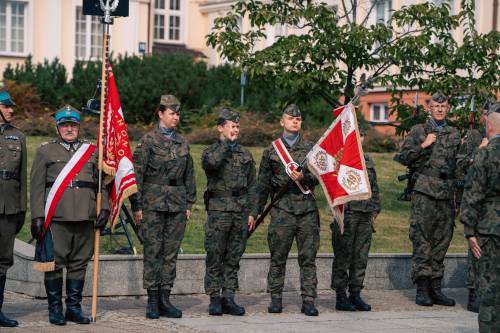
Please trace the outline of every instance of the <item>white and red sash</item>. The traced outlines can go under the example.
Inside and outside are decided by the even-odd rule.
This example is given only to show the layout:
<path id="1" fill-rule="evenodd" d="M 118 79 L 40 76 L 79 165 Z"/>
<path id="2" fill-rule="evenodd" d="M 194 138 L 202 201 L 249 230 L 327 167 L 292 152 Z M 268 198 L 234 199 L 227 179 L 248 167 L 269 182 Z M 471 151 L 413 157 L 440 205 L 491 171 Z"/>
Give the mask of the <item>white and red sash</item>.
<path id="1" fill-rule="evenodd" d="M 65 190 L 73 179 L 80 171 L 85 164 L 90 158 L 96 147 L 92 144 L 84 143 L 80 147 L 66 164 L 57 177 L 48 194 L 45 206 L 45 217 L 44 230 L 47 230 L 51 222 L 53 215 L 60 200 Z"/>
<path id="2" fill-rule="evenodd" d="M 285 168 L 287 175 L 291 178 L 291 173 L 296 170 L 300 165 L 294 161 L 283 142 L 280 138 L 272 142 L 273 147 L 275 151 L 279 157 Z M 303 194 L 309 194 L 312 192 L 305 186 L 304 186 L 297 181 L 294 181 L 299 188 Z"/>

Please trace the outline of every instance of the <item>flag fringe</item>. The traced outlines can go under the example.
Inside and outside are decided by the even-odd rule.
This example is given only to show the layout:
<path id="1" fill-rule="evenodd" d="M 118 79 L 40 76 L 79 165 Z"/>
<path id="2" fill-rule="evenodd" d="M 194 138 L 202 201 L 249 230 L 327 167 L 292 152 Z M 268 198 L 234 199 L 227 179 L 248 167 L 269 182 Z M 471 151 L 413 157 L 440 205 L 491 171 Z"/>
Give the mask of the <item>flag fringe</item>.
<path id="1" fill-rule="evenodd" d="M 110 166 L 105 163 L 103 163 L 102 168 L 105 173 L 109 175 L 114 177 L 116 174 L 116 168 Z"/>
<path id="2" fill-rule="evenodd" d="M 121 209 L 122 204 L 125 199 L 138 191 L 137 185 L 135 184 L 134 184 L 123 190 L 120 202 L 118 204 L 119 209 Z M 115 217 L 113 221 L 111 221 L 111 232 L 114 232 L 115 227 L 118 219 L 119 217 L 119 212 Z"/>

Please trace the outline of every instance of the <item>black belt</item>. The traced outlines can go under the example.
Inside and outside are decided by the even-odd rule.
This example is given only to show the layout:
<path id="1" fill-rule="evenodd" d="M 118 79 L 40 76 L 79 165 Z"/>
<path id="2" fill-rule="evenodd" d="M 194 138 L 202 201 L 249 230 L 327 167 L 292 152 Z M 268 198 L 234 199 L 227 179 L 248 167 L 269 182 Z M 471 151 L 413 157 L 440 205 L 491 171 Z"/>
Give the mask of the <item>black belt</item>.
<path id="1" fill-rule="evenodd" d="M 208 193 L 209 198 L 226 197 L 239 197 L 244 195 L 247 194 L 247 189 L 232 189 L 234 190 L 218 191 L 207 191 Z"/>
<path id="2" fill-rule="evenodd" d="M 453 176 L 448 174 L 448 173 L 437 171 L 439 170 L 424 170 L 418 173 L 428 176 L 433 177 L 439 178 L 443 180 L 450 180 L 455 178 Z"/>
<path id="3" fill-rule="evenodd" d="M 291 183 L 288 183 L 287 193 L 298 194 L 303 194 L 303 193 L 300 189 L 295 182 Z M 279 189 L 278 190 L 279 192 Z"/>
<path id="4" fill-rule="evenodd" d="M 155 184 L 159 185 L 178 186 L 184 186 L 184 182 L 182 180 L 174 179 L 166 180 L 151 178 L 149 178 L 144 180 L 145 183 Z"/>
<path id="5" fill-rule="evenodd" d="M 0 179 L 5 180 L 15 180 L 20 181 L 20 175 L 16 172 L 9 171 L 5 170 L 0 170 Z"/>
<path id="6" fill-rule="evenodd" d="M 95 190 L 97 190 L 97 186 L 94 182 L 80 181 L 71 181 L 68 186 L 68 187 L 73 188 L 87 188 Z M 48 188 L 53 187 L 51 186 L 55 183 L 53 182 L 47 182 L 45 187 Z"/>

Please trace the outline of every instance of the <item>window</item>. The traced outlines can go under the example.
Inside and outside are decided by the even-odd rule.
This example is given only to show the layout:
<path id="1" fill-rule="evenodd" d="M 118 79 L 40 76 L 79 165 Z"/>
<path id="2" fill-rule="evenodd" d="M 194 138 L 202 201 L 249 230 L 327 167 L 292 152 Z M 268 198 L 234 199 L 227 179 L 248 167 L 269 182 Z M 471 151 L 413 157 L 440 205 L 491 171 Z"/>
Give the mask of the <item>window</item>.
<path id="1" fill-rule="evenodd" d="M 183 22 L 182 15 L 181 0 L 155 0 L 154 5 L 154 40 L 162 42 L 182 42 L 182 26 Z"/>
<path id="2" fill-rule="evenodd" d="M 86 15 L 83 16 L 82 7 L 77 5 L 76 9 L 75 32 L 75 53 L 76 59 L 83 60 L 93 60 L 101 58 L 102 54 L 103 32 L 103 25 L 99 22 L 99 17 Z"/>
<path id="3" fill-rule="evenodd" d="M 27 51 L 27 12 L 28 2 L 0 0 L 0 52 L 8 54 L 19 55 L 24 55 Z"/>
<path id="4" fill-rule="evenodd" d="M 373 11 L 375 12 L 375 24 L 379 23 L 386 24 L 389 20 L 391 18 L 392 2 L 391 0 L 375 0 L 375 7 Z"/>
<path id="5" fill-rule="evenodd" d="M 379 103 L 381 104 L 370 104 L 370 117 L 371 121 L 376 122 L 385 122 L 389 120 L 389 113 L 388 109 L 387 104 Z"/>

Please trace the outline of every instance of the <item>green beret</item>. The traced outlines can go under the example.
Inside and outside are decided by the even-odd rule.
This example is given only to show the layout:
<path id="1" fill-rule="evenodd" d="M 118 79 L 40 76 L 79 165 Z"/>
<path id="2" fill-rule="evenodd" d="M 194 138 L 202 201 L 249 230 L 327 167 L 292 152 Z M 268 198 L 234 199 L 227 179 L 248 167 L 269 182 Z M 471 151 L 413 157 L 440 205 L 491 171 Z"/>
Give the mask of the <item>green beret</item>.
<path id="1" fill-rule="evenodd" d="M 443 103 L 448 101 L 448 97 L 441 92 L 437 92 L 433 94 L 431 99 L 436 102 L 439 103 Z"/>
<path id="2" fill-rule="evenodd" d="M 161 96 L 160 105 L 161 105 L 177 113 L 179 113 L 181 104 L 177 98 L 173 95 L 163 95 Z"/>
<path id="3" fill-rule="evenodd" d="M 221 125 L 225 123 L 227 121 L 232 121 L 236 123 L 239 123 L 240 119 L 240 117 L 239 113 L 229 108 L 223 108 L 220 112 L 217 121 L 217 125 Z"/>
<path id="4" fill-rule="evenodd" d="M 285 114 L 289 115 L 293 117 L 301 117 L 301 112 L 299 108 L 296 104 L 290 104 L 284 109 L 283 114 Z"/>

